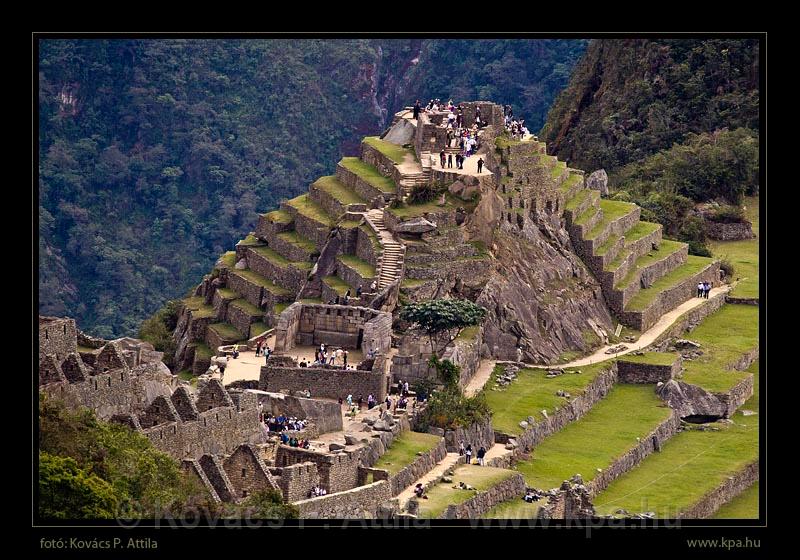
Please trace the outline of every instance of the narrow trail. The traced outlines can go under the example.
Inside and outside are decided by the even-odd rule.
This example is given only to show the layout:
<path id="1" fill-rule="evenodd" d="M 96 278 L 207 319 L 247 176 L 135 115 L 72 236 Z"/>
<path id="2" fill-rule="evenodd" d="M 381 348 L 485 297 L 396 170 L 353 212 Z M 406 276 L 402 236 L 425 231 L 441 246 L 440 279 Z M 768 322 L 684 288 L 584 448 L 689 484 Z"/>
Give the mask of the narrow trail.
<path id="1" fill-rule="evenodd" d="M 589 356 L 563 364 L 542 365 L 524 363 L 525 367 L 544 369 L 557 367 L 561 368 L 580 367 L 614 359 L 620 356 L 643 349 L 651 344 L 662 334 L 670 328 L 681 315 L 703 304 L 709 300 L 698 298 L 692 298 L 664 315 L 648 330 L 640 336 L 636 342 L 630 343 L 622 343 L 628 348 L 615 354 L 605 354 L 607 350 L 621 343 L 603 346 Z M 479 368 L 464 390 L 467 396 L 473 396 L 479 392 L 489 379 L 494 368 L 498 361 L 482 359 Z M 709 297 L 727 294 L 735 285 L 726 285 L 711 289 Z"/>
<path id="2" fill-rule="evenodd" d="M 446 471 L 458 464 L 460 457 L 458 453 L 448 453 L 443 460 L 436 464 L 436 466 L 406 488 L 397 496 L 401 510 L 405 509 L 408 501 L 414 496 L 414 489 L 419 482 L 424 486 L 429 483 L 442 477 Z"/>

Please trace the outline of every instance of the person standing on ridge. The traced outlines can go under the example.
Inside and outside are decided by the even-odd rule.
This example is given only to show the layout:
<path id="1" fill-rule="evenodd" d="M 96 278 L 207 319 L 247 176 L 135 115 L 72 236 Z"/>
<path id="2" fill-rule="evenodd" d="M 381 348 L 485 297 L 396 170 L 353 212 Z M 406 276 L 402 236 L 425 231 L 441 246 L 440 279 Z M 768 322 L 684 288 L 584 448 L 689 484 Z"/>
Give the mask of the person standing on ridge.
<path id="1" fill-rule="evenodd" d="M 452 168 L 453 166 L 453 158 L 452 153 L 448 153 L 447 158 L 447 166 L 448 168 Z"/>
<path id="2" fill-rule="evenodd" d="M 413 116 L 414 120 L 418 121 L 419 119 L 419 114 L 421 110 L 420 101 L 417 99 L 414 106 L 413 111 Z"/>
<path id="3" fill-rule="evenodd" d="M 484 161 L 482 158 L 480 158 L 477 163 L 477 168 L 479 175 L 482 171 L 482 169 Z"/>

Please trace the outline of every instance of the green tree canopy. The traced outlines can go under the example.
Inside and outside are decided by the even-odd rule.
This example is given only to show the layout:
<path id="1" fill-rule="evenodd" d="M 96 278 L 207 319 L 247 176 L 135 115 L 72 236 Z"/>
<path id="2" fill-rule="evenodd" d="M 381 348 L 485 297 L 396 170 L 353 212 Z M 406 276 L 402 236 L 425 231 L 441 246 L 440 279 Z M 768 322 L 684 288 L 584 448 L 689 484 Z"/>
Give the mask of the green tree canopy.
<path id="1" fill-rule="evenodd" d="M 435 299 L 411 304 L 404 307 L 400 313 L 401 320 L 412 323 L 429 337 L 433 353 L 437 354 L 443 350 L 449 342 L 456 338 L 464 328 L 479 324 L 487 312 L 484 308 L 468 300 L 460 299 Z"/>

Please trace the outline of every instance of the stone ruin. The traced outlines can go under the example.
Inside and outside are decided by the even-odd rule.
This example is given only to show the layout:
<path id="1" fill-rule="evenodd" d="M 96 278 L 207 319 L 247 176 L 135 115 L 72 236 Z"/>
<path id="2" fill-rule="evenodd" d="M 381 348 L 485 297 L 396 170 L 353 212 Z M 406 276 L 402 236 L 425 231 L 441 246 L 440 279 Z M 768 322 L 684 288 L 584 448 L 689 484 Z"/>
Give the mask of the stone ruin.
<path id="1" fill-rule="evenodd" d="M 589 490 L 584 484 L 580 474 L 576 474 L 569 480 L 565 480 L 557 491 L 549 493 L 548 503 L 541 507 L 537 515 L 539 519 L 592 519 L 597 517 L 591 498 Z"/>

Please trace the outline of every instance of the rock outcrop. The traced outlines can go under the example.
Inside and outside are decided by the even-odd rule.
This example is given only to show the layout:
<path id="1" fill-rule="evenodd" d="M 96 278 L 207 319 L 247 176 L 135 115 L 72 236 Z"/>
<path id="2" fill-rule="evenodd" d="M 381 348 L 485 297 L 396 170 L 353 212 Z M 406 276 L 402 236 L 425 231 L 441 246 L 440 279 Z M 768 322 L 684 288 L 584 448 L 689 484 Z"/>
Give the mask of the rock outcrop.
<path id="1" fill-rule="evenodd" d="M 700 387 L 673 379 L 658 386 L 656 390 L 659 397 L 678 413 L 681 418 L 694 416 L 699 417 L 710 417 L 723 418 L 726 414 L 726 406 L 717 397 Z"/>

